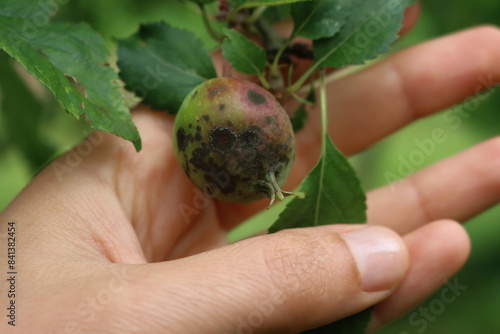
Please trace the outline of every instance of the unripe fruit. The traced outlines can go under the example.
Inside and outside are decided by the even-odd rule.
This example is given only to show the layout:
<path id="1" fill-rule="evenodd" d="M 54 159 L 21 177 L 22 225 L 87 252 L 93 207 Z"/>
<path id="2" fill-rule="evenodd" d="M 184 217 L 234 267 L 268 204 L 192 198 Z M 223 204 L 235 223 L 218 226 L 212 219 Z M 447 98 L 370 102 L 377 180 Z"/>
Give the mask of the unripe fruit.
<path id="1" fill-rule="evenodd" d="M 275 197 L 281 199 L 290 193 L 281 191 L 280 187 L 286 181 L 293 164 L 295 153 L 295 140 L 289 116 L 272 94 L 253 83 L 239 79 L 227 78 L 216 78 L 205 82 L 194 89 L 184 100 L 176 116 L 174 126 L 174 148 L 177 160 L 190 179 L 208 195 L 227 202 L 248 203 L 261 199 L 267 196 L 273 201 Z"/>

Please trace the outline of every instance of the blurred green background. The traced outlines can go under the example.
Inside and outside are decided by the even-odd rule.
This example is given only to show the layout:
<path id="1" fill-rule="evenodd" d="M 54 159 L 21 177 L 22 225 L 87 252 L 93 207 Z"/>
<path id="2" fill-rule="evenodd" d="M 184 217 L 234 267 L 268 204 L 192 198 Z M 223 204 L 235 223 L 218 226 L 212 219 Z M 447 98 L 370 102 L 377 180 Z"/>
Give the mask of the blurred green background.
<path id="1" fill-rule="evenodd" d="M 50 158 L 67 150 L 80 141 L 89 131 L 87 123 L 79 122 L 61 110 L 47 90 L 36 82 L 19 79 L 29 77 L 0 52 L 0 212 L 13 199 L 32 177 Z M 459 284 L 467 287 L 452 303 L 443 302 L 439 291 L 415 309 L 392 324 L 382 329 L 379 333 L 500 333 L 500 205 L 467 222 L 466 226 L 472 240 L 472 254 L 466 265 L 456 276 Z M 435 152 L 426 157 L 415 169 L 421 169 L 500 133 L 500 89 L 496 88 L 462 124 L 457 130 L 453 130 L 445 123 L 441 114 L 418 121 L 351 159 L 359 174 L 365 189 L 369 190 L 387 184 L 385 173 L 389 171 L 397 174 L 400 158 L 409 159 L 409 154 L 419 149 L 414 141 L 429 138 L 432 130 L 438 127 L 444 128 L 449 140 L 437 145 Z M 107 41 L 112 54 L 115 50 L 113 39 L 125 37 L 133 33 L 141 22 L 164 20 L 175 26 L 191 30 L 199 34 L 204 29 L 196 9 L 181 1 L 173 0 L 160 1 L 146 0 L 73 0 L 62 6 L 53 21 L 89 22 Z M 496 0 L 445 0 L 439 1 L 423 0 L 421 18 L 415 29 L 395 45 L 394 50 L 404 48 L 452 32 L 481 24 L 500 24 L 500 2 Z M 230 234 L 230 240 L 236 240 L 266 228 L 277 214 L 282 206 L 278 205 L 235 230 Z M 209 47 L 214 47 L 208 36 L 201 33 L 201 37 Z M 422 315 L 426 308 L 428 316 Z"/>

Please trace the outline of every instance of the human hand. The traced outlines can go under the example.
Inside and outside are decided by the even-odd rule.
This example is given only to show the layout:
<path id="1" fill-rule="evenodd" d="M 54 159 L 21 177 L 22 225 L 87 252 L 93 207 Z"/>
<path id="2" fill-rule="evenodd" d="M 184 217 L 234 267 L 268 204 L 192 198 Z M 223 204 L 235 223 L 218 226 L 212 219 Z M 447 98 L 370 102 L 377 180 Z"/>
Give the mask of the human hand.
<path id="1" fill-rule="evenodd" d="M 376 304 L 371 330 L 398 317 L 428 296 L 461 267 L 469 252 L 469 239 L 461 226 L 447 218 L 463 221 L 496 203 L 500 197 L 498 139 L 494 139 L 413 175 L 400 184 L 372 191 L 368 197 L 368 225 L 336 225 L 285 231 L 226 245 L 226 232 L 266 206 L 265 201 L 245 206 L 219 202 L 202 197 L 176 163 L 172 148 L 173 117 L 142 107 L 134 112 L 134 119 L 143 139 L 143 149 L 138 155 L 130 144 L 109 134 L 95 133 L 79 146 L 44 169 L 0 216 L 1 232 L 7 231 L 7 221 L 15 221 L 17 229 L 17 263 L 19 273 L 16 328 L 0 323 L 1 332 L 46 333 L 274 333 L 298 332 L 330 323 Z M 499 78 L 500 34 L 496 28 L 483 27 L 441 38 L 396 54 L 368 69 L 329 85 L 330 125 L 329 132 L 337 146 L 347 155 L 354 154 L 415 119 L 435 112 L 476 93 L 479 77 Z M 317 161 L 320 141 L 318 113 L 312 113 L 308 123 L 297 135 L 296 163 L 286 188 L 290 189 L 297 185 Z M 6 280 L 1 280 L 2 299 L 9 288 Z M 191 208 L 187 222 L 180 209 Z M 6 268 L 6 257 L 1 256 L 0 267 Z"/>

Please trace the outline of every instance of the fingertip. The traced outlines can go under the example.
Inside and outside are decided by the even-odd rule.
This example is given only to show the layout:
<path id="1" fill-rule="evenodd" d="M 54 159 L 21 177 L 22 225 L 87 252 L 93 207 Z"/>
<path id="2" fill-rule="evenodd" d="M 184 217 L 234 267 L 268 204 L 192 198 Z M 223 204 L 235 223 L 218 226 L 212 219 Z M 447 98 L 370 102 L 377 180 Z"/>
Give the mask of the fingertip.
<path id="1" fill-rule="evenodd" d="M 464 227 L 459 222 L 449 219 L 444 219 L 433 222 L 432 224 L 434 239 L 438 242 L 448 241 L 446 247 L 443 247 L 443 252 L 444 260 L 448 262 L 449 265 L 455 267 L 457 271 L 464 265 L 470 254 L 471 246 L 470 238 Z"/>
<path id="2" fill-rule="evenodd" d="M 443 219 L 428 224 L 413 232 L 408 234 L 404 239 L 408 246 L 411 257 L 418 257 L 422 259 L 425 257 L 429 260 L 439 258 L 440 263 L 446 263 L 447 267 L 457 269 L 452 272 L 455 273 L 466 261 L 470 253 L 471 246 L 469 237 L 464 227 L 459 223 L 450 219 Z M 441 267 L 439 263 L 436 263 L 436 271 Z M 435 256 L 431 256 L 434 252 Z M 425 246 L 423 244 L 425 239 Z"/>

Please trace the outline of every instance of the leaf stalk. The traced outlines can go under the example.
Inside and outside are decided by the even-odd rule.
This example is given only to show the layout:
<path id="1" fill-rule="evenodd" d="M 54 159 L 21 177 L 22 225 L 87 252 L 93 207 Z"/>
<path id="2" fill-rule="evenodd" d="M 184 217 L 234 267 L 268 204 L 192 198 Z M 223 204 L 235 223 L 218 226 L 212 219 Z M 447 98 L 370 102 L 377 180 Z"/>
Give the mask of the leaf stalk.
<path id="1" fill-rule="evenodd" d="M 218 34 L 213 28 L 210 23 L 207 10 L 206 11 L 206 6 L 202 3 L 198 4 L 202 13 L 203 22 L 210 36 L 215 40 L 219 42 L 223 42 L 223 37 Z"/>
<path id="2" fill-rule="evenodd" d="M 322 127 L 321 125 L 322 137 L 322 148 L 321 146 L 322 156 L 326 153 L 326 147 L 327 127 L 327 123 L 328 115 L 327 110 L 326 87 L 326 83 L 325 85 L 326 79 L 326 71 L 323 67 L 320 71 L 320 78 L 319 82 L 320 94 L 320 100 Z"/>

